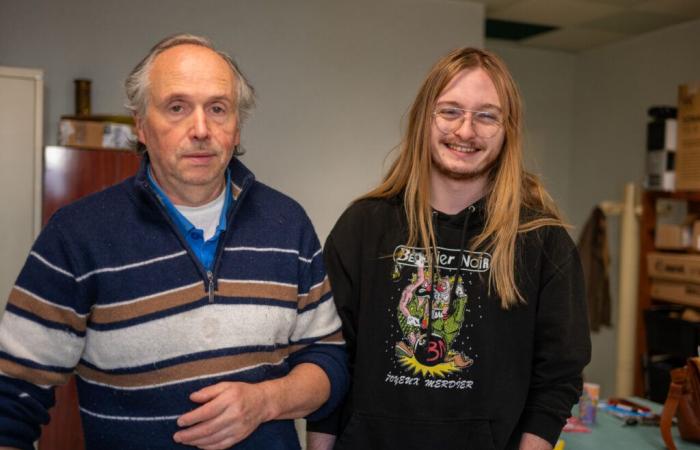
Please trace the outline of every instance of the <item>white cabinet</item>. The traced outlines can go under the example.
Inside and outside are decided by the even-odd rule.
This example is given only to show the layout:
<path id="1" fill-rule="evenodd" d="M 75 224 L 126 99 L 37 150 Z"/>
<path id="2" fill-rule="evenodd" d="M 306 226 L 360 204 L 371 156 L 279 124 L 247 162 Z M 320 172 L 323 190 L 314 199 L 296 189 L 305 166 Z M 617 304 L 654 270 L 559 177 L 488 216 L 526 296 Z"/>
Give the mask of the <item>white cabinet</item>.
<path id="1" fill-rule="evenodd" d="M 0 311 L 4 310 L 9 292 L 26 258 L 32 244 L 41 227 L 42 146 L 43 87 L 43 74 L 41 70 L 6 67 L 0 66 Z"/>

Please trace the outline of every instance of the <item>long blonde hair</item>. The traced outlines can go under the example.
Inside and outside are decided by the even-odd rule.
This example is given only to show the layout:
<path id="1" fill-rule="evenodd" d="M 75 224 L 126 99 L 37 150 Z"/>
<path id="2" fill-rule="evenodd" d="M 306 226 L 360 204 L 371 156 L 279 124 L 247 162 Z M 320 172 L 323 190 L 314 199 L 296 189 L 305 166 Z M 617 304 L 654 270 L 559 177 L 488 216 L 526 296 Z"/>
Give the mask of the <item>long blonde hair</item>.
<path id="1" fill-rule="evenodd" d="M 431 137 L 432 114 L 439 96 L 448 83 L 461 71 L 481 68 L 487 73 L 494 84 L 500 100 L 504 118 L 505 139 L 495 167 L 488 176 L 486 203 L 486 221 L 483 231 L 470 242 L 470 248 L 481 247 L 492 256 L 489 280 L 489 290 L 493 287 L 501 299 L 501 308 L 507 309 L 524 300 L 516 285 L 514 273 L 516 237 L 518 233 L 550 225 L 563 225 L 563 221 L 553 201 L 538 178 L 524 169 L 522 155 L 522 101 L 516 85 L 502 60 L 493 53 L 483 50 L 467 47 L 452 51 L 437 62 L 427 75 L 409 112 L 407 127 L 396 158 L 380 185 L 360 198 L 388 198 L 402 195 L 408 227 L 408 246 L 422 245 L 427 255 L 436 251 L 437 246 L 430 205 Z M 522 206 L 532 211 L 534 215 L 526 220 L 521 218 Z"/>

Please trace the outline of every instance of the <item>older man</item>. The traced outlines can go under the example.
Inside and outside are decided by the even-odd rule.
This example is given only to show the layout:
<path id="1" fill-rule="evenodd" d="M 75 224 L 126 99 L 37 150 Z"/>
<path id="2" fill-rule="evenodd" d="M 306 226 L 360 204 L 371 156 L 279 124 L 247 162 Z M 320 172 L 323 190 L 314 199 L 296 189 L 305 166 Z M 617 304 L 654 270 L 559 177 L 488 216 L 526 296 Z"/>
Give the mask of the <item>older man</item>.
<path id="1" fill-rule="evenodd" d="M 139 173 L 125 182 L 59 210 L 38 238 L 12 291 L 0 328 L 0 445 L 30 450 L 53 402 L 52 386 L 64 382 L 77 371 L 81 414 L 88 449 L 167 449 L 194 446 L 202 448 L 298 449 L 299 445 L 292 419 L 307 416 L 318 419 L 334 408 L 346 389 L 347 378 L 340 326 L 324 270 L 319 242 L 303 209 L 292 200 L 255 180 L 252 173 L 234 156 L 239 144 L 241 120 L 253 104 L 253 91 L 232 60 L 214 49 L 206 39 L 190 35 L 179 35 L 160 41 L 132 72 L 126 83 L 129 106 L 134 113 L 140 146 L 145 152 Z"/>

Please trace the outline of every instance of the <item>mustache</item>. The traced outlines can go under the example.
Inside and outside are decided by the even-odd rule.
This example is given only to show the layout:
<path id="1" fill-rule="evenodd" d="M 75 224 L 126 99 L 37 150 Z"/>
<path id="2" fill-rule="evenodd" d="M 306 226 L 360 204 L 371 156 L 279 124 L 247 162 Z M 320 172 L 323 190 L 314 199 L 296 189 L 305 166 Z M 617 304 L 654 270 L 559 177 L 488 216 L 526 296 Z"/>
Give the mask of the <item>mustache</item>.
<path id="1" fill-rule="evenodd" d="M 450 144 L 460 145 L 463 146 L 482 147 L 483 143 L 476 139 L 470 139 L 465 141 L 458 139 L 443 139 L 443 143 Z"/>
<path id="2" fill-rule="evenodd" d="M 200 141 L 191 144 L 185 147 L 180 147 L 180 154 L 205 153 L 221 153 L 224 151 L 219 147 L 210 143 Z"/>

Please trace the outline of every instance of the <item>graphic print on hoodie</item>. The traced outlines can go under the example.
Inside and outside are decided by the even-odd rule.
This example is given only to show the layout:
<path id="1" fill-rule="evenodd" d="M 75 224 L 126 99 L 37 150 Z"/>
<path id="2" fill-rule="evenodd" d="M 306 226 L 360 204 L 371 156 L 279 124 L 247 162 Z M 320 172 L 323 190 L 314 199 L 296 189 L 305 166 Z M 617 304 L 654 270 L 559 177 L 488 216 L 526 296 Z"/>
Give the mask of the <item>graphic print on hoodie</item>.
<path id="1" fill-rule="evenodd" d="M 470 292 L 480 292 L 467 287 L 473 283 L 472 278 L 488 277 L 491 257 L 488 253 L 466 251 L 462 249 L 437 248 L 437 264 L 431 269 L 428 264 L 424 249 L 399 245 L 393 252 L 394 269 L 392 275 L 393 283 L 397 288 L 390 304 L 397 304 L 392 317 L 391 335 L 388 344 L 394 350 L 389 352 L 395 360 L 395 366 L 402 374 L 388 372 L 384 381 L 391 384 L 405 384 L 446 389 L 473 389 L 474 382 L 469 375 L 469 368 L 478 363 L 478 349 L 471 346 L 471 332 L 484 318 L 480 295 L 470 299 Z"/>

